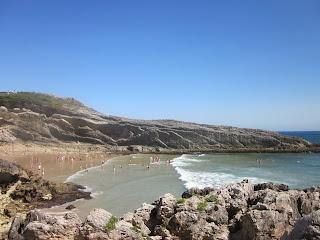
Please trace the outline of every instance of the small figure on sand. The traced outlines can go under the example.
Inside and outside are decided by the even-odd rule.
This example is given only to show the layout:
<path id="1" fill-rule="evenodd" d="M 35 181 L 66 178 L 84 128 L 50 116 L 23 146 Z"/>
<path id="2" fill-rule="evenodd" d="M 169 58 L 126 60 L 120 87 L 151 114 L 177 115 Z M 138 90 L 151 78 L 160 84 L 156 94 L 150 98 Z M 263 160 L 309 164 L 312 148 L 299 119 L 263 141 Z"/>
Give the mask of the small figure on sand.
<path id="1" fill-rule="evenodd" d="M 114 164 L 113 166 L 113 172 L 115 172 L 115 169 L 116 171 Z"/>
<path id="2" fill-rule="evenodd" d="M 147 164 L 147 170 L 151 169 L 150 168 L 149 164 L 148 166 Z"/>
<path id="3" fill-rule="evenodd" d="M 103 159 L 101 163 L 101 168 L 104 169 L 104 165 L 105 161 Z"/>

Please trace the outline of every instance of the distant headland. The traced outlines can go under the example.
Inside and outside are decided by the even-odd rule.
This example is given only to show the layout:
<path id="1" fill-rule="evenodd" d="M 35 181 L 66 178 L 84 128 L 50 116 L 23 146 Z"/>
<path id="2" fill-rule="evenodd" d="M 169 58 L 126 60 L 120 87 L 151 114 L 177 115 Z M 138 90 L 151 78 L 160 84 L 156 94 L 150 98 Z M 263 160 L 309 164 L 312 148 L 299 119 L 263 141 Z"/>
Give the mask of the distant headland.
<path id="1" fill-rule="evenodd" d="M 19 143 L 33 145 L 56 146 L 68 144 L 74 144 L 73 148 L 77 146 L 84 146 L 103 149 L 116 152 L 159 152 L 174 153 L 197 152 L 302 152 L 306 151 L 319 152 L 320 146 L 297 137 L 282 135 L 275 132 L 263 130 L 201 124 L 171 120 L 145 120 L 131 119 L 103 114 L 87 106 L 73 98 L 60 98 L 54 95 L 29 92 L 1 92 L 0 97 L 0 143 L 5 144 L 15 144 Z"/>

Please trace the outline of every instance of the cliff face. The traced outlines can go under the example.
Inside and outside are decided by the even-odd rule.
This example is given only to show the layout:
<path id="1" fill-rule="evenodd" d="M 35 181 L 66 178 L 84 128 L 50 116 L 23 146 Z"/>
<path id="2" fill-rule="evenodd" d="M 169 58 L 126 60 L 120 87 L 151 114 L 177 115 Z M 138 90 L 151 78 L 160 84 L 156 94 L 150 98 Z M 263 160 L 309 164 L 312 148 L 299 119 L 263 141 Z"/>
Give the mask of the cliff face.
<path id="1" fill-rule="evenodd" d="M 248 129 L 225 126 L 219 126 L 191 123 L 172 120 L 142 120 L 130 119 L 103 114 L 87 107 L 78 101 L 72 98 L 59 98 L 52 95 L 22 92 L 15 94 L 0 94 L 0 141 L 5 142 L 12 142 L 18 140 L 24 141 L 47 142 L 65 142 L 76 141 L 88 143 L 93 143 L 104 144 L 112 146 L 123 146 L 136 145 L 174 149 L 211 149 L 254 148 L 290 149 L 299 148 L 303 148 L 310 145 L 309 142 L 296 137 L 281 135 L 275 132 L 253 129 Z"/>

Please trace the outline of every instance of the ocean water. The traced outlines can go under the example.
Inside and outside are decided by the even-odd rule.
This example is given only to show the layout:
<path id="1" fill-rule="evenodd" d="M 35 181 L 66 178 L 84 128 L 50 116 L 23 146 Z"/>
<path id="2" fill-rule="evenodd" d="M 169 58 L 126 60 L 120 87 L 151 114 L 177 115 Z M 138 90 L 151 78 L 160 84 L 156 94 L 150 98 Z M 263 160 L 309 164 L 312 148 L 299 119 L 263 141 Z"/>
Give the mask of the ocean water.
<path id="1" fill-rule="evenodd" d="M 286 135 L 295 136 L 299 137 L 308 141 L 312 143 L 320 143 L 320 131 L 280 131 L 282 132 L 278 132 L 278 133 Z"/>
<path id="2" fill-rule="evenodd" d="M 271 181 L 275 183 L 283 183 L 289 185 L 290 189 L 301 188 L 306 188 L 315 185 L 320 185 L 320 153 L 242 153 L 240 154 L 212 154 L 190 155 L 183 155 L 173 160 L 172 164 L 180 175 L 179 179 L 183 182 L 186 188 L 197 187 L 201 188 L 210 187 L 219 188 L 230 183 L 235 183 L 245 179 L 250 179 L 253 184 Z"/>
<path id="3" fill-rule="evenodd" d="M 166 193 L 171 193 L 179 199 L 182 193 L 187 189 L 193 187 L 200 187 L 198 188 L 210 187 L 219 188 L 228 184 L 242 181 L 244 179 L 249 179 L 254 183 L 272 182 L 288 184 L 291 189 L 300 188 L 305 188 L 320 184 L 320 153 L 252 153 L 230 154 L 185 154 L 181 156 L 165 155 L 158 155 L 154 157 L 160 157 L 160 164 L 151 162 L 149 171 L 145 168 L 150 162 L 150 155 L 139 154 L 114 158 L 110 160 L 105 164 L 103 170 L 99 165 L 98 167 L 90 168 L 88 173 L 81 171 L 70 177 L 66 180 L 86 186 L 92 193 L 93 199 L 77 201 L 74 205 L 78 208 L 73 210 L 80 214 L 87 215 L 92 208 L 103 208 L 119 217 L 128 212 L 131 212 L 140 207 L 143 202 L 151 203 L 158 197 Z M 129 165 L 130 159 L 136 165 Z M 166 159 L 171 159 L 171 163 L 167 163 Z M 115 165 L 115 171 L 112 170 Z M 121 169 L 119 165 L 123 166 Z"/>
<path id="4" fill-rule="evenodd" d="M 185 191 L 185 187 L 179 178 L 179 175 L 171 164 L 166 162 L 169 159 L 175 159 L 178 155 L 163 155 L 159 154 L 154 157 L 160 157 L 160 165 L 156 162 L 150 164 L 150 155 L 139 154 L 135 155 L 117 157 L 109 160 L 104 165 L 104 170 L 100 166 L 94 167 L 89 169 L 88 174 L 83 170 L 69 177 L 66 181 L 80 184 L 87 187 L 87 190 L 92 192 L 93 199 L 89 200 L 81 200 L 74 203 L 77 209 L 73 210 L 82 217 L 86 215 L 94 208 L 102 208 L 119 217 L 130 211 L 132 212 L 136 209 L 140 207 L 143 202 L 151 203 L 157 198 L 166 193 L 170 193 L 178 197 Z M 148 163 L 150 167 L 148 171 L 147 168 Z M 114 165 L 115 171 L 112 170 Z M 130 165 L 130 159 L 132 164 Z"/>

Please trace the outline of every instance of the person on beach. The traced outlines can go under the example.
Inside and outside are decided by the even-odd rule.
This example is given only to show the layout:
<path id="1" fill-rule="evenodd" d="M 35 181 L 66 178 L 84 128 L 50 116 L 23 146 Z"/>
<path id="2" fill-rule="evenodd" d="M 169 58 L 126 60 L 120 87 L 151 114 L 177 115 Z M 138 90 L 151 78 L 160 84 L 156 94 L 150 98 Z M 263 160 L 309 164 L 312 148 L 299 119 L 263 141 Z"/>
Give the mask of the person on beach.
<path id="1" fill-rule="evenodd" d="M 41 171 L 41 164 L 39 164 L 38 167 L 38 172 L 40 175 Z"/>
<path id="2" fill-rule="evenodd" d="M 129 164 L 132 164 L 132 160 L 130 158 Z"/>
<path id="3" fill-rule="evenodd" d="M 105 163 L 103 159 L 101 163 L 101 168 L 104 169 L 104 163 Z"/>
<path id="4" fill-rule="evenodd" d="M 43 167 L 42 170 L 42 178 L 44 178 L 45 171 Z"/>
<path id="5" fill-rule="evenodd" d="M 149 164 L 148 166 L 147 164 L 147 170 L 151 169 L 150 168 Z"/>
<path id="6" fill-rule="evenodd" d="M 113 172 L 115 172 L 115 169 L 116 171 L 114 164 L 113 166 Z"/>

